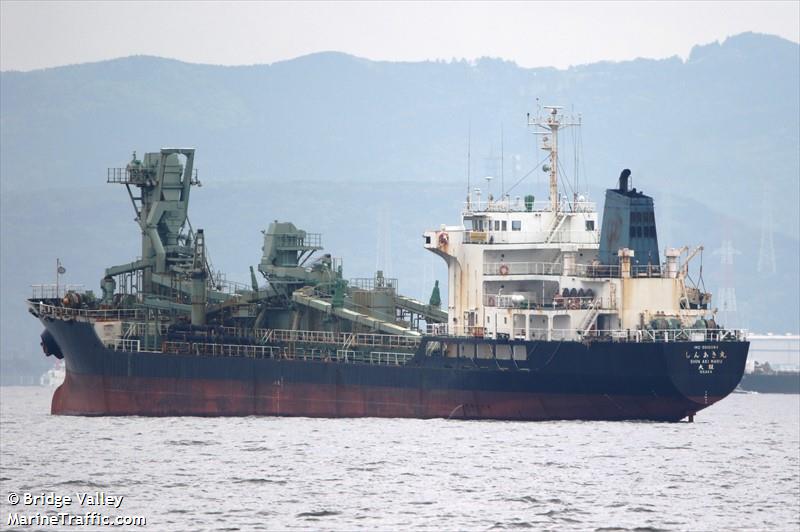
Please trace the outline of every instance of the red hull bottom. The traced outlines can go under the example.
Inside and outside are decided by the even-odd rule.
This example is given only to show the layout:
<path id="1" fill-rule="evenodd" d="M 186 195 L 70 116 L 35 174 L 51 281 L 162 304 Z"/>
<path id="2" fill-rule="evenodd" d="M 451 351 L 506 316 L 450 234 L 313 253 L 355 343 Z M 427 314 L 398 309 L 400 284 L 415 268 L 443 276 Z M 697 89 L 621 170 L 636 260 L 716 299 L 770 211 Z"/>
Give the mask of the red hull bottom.
<path id="1" fill-rule="evenodd" d="M 535 420 L 572 419 L 598 420 L 641 419 L 677 421 L 712 404 L 721 398 L 701 398 L 696 402 L 680 397 L 670 398 L 648 396 L 549 394 L 453 390 L 424 390 L 386 387 L 344 386 L 309 384 L 263 384 L 231 380 L 221 380 L 109 377 L 76 374 L 67 372 L 65 381 L 56 391 L 52 400 L 51 413 L 59 415 L 227 416 L 370 417 Z"/>

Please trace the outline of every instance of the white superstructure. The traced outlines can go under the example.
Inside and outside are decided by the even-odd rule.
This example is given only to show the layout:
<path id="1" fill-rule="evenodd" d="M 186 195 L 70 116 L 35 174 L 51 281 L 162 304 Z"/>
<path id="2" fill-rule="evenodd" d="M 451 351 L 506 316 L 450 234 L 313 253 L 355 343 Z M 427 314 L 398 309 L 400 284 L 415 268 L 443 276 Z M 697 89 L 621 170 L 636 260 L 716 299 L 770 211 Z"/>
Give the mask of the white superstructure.
<path id="1" fill-rule="evenodd" d="M 66 368 L 63 361 L 61 360 L 55 362 L 54 366 L 40 376 L 40 385 L 42 386 L 53 387 L 58 386 L 64 382 L 66 373 Z"/>
<path id="2" fill-rule="evenodd" d="M 622 338 L 679 331 L 686 333 L 705 326 L 698 327 L 698 318 L 710 317 L 710 295 L 686 284 L 688 261 L 703 248 L 696 249 L 680 262 L 686 248 L 666 250 L 666 263 L 637 264 L 633 249 L 619 248 L 617 264 L 602 264 L 598 258 L 600 227 L 595 204 L 576 194 L 571 201 L 558 193 L 559 164 L 557 139 L 558 131 L 566 126 L 579 126 L 578 122 L 564 122 L 557 107 L 548 107 L 548 117 L 543 120 L 528 120 L 541 131 L 542 148 L 549 152 L 549 163 L 544 169 L 550 177 L 548 202 L 535 202 L 532 196 L 494 198 L 489 194 L 484 200 L 479 189 L 469 190 L 460 225 L 445 226 L 424 233 L 425 247 L 443 258 L 448 266 L 448 328 L 438 333 L 533 340 L 578 340 L 588 335 L 605 335 Z"/>

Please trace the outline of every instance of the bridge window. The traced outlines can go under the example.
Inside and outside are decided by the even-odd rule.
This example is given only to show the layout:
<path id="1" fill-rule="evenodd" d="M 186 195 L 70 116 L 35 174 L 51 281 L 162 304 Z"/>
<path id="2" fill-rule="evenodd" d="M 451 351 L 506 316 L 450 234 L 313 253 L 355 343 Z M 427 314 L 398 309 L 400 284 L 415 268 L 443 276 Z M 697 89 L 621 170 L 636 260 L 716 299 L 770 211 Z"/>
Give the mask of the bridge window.
<path id="1" fill-rule="evenodd" d="M 506 231 L 507 229 L 507 223 L 506 221 L 502 221 L 501 224 L 501 229 L 502 231 Z"/>
<path id="2" fill-rule="evenodd" d="M 512 228 L 512 231 L 521 231 L 521 221 L 517 220 L 513 220 L 511 224 Z"/>
<path id="3" fill-rule="evenodd" d="M 587 220 L 585 224 L 586 230 L 589 231 L 594 231 L 595 227 L 595 223 L 594 220 Z"/>

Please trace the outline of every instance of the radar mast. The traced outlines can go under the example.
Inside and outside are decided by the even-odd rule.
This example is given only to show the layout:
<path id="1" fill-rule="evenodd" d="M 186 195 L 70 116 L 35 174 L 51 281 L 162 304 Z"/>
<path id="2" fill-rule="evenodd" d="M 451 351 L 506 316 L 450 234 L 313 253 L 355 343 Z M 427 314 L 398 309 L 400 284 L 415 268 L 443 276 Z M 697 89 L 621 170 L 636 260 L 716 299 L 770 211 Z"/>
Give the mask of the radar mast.
<path id="1" fill-rule="evenodd" d="M 560 106 L 543 106 L 549 111 L 549 115 L 544 120 L 538 116 L 535 119 L 528 115 L 528 126 L 537 126 L 540 130 L 535 131 L 535 134 L 542 136 L 542 150 L 549 152 L 549 165 L 545 167 L 545 171 L 549 172 L 549 190 L 550 210 L 556 213 L 559 209 L 558 184 L 558 131 L 563 128 L 580 125 L 580 119 L 576 120 L 571 118 L 565 119 L 563 115 L 559 115 Z"/>

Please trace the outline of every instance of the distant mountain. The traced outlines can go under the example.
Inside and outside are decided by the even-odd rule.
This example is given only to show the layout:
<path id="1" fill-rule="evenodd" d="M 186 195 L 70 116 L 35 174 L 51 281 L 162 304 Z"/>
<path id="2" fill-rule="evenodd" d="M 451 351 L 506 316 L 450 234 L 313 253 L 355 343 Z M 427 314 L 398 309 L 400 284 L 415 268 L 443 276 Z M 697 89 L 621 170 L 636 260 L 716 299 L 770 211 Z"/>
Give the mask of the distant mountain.
<path id="1" fill-rule="evenodd" d="M 0 346 L 3 356 L 34 349 L 38 327 L 21 305 L 31 283 L 50 281 L 56 256 L 66 260 L 72 280 L 96 289 L 103 267 L 135 257 L 138 237 L 124 192 L 105 184 L 105 168 L 124 165 L 133 150 L 153 151 L 167 145 L 194 146 L 203 187 L 196 194 L 193 218 L 206 228 L 213 256 L 221 266 L 246 280 L 246 266 L 259 260 L 259 231 L 274 218 L 293 219 L 327 235 L 333 251 L 354 268 L 350 276 L 365 275 L 390 257 L 401 285 L 420 297 L 426 289 L 420 270 L 443 279 L 444 266 L 423 252 L 418 238 L 424 227 L 456 222 L 466 185 L 467 135 L 471 131 L 472 186 L 484 186 L 483 175 L 500 176 L 501 127 L 504 157 L 502 177 L 507 189 L 519 181 L 511 193 L 547 196 L 543 172 L 528 173 L 543 157 L 525 126 L 527 112 L 536 113 L 537 103 L 562 105 L 582 118 L 581 136 L 563 133 L 564 173 L 574 175 L 573 145 L 582 146 L 578 187 L 600 200 L 603 188 L 613 185 L 623 166 L 633 169 L 633 184 L 655 196 L 662 246 L 704 242 L 707 246 L 705 274 L 711 290 L 735 285 L 738 305 L 729 322 L 763 331 L 798 332 L 798 263 L 800 228 L 800 45 L 776 37 L 749 33 L 692 49 L 690 58 L 597 63 L 560 70 L 549 68 L 526 69 L 502 60 L 406 63 L 374 62 L 338 53 L 320 53 L 276 64 L 245 67 L 207 66 L 142 56 L 28 72 L 0 72 L 0 288 L 2 292 Z M 757 269 L 759 254 L 769 252 L 766 209 L 772 217 L 776 273 Z M 720 256 L 709 253 L 729 239 L 737 250 L 735 271 L 721 269 Z"/>

